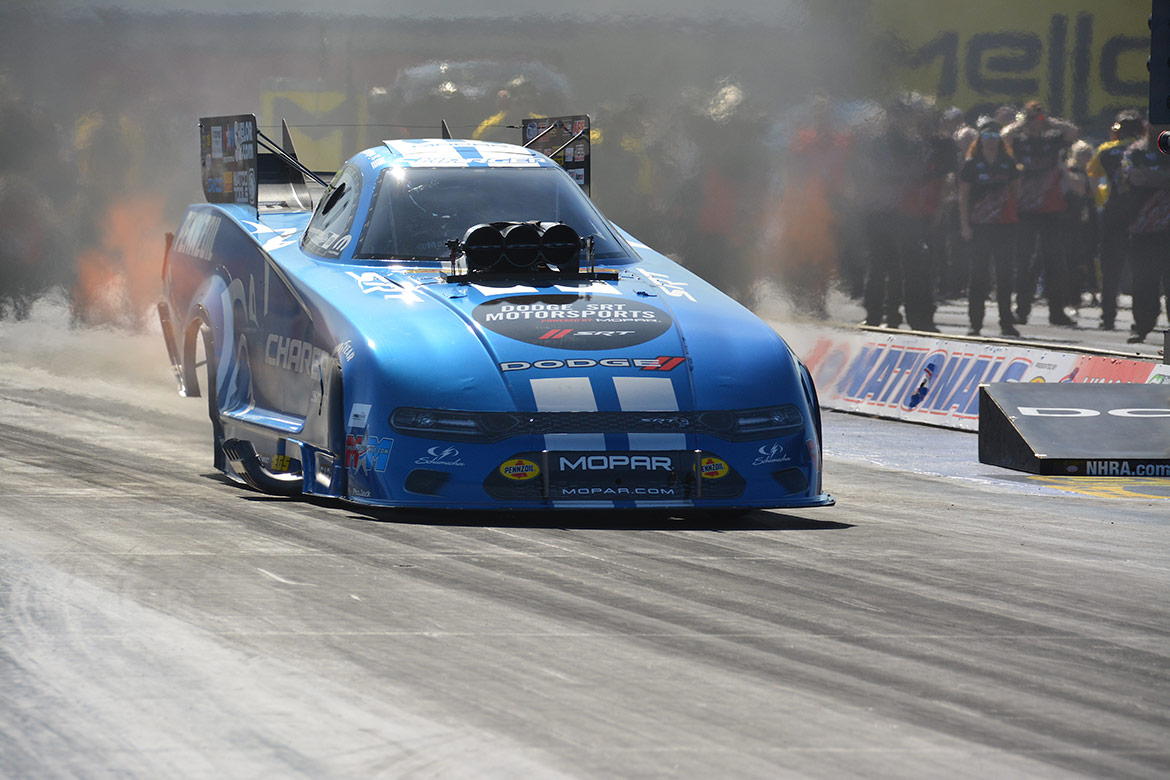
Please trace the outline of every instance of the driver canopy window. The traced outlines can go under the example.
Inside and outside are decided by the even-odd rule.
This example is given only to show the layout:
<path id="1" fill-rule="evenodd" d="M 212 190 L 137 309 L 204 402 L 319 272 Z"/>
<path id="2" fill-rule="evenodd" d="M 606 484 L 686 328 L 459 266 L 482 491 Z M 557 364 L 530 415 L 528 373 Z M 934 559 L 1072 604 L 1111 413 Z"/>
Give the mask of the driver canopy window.
<path id="1" fill-rule="evenodd" d="M 305 248 L 314 254 L 335 258 L 349 245 L 351 238 L 350 234 L 361 191 L 361 173 L 352 166 L 345 166 L 336 176 L 318 206 L 306 230 L 305 237 Z"/>
<path id="2" fill-rule="evenodd" d="M 583 236 L 595 236 L 595 259 L 625 259 L 630 254 L 575 183 L 558 170 L 549 168 L 391 168 L 384 170 L 377 187 L 371 216 L 354 257 L 359 258 L 446 259 L 449 255 L 447 240 L 461 239 L 466 231 L 477 224 L 510 221 L 565 222 Z"/>

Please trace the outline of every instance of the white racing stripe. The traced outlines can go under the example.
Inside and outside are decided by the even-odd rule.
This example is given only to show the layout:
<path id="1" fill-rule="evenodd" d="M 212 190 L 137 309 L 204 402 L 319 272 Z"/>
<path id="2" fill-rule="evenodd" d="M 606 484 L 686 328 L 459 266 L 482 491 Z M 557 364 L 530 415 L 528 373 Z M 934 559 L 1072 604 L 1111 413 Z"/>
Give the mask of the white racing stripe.
<path id="1" fill-rule="evenodd" d="M 597 402 L 590 380 L 585 377 L 531 379 L 531 384 L 538 412 L 598 412 Z M 586 450 L 602 451 L 606 449 L 604 433 L 585 433 L 583 434 L 549 434 L 545 436 L 545 446 L 549 451 Z"/>
<path id="2" fill-rule="evenodd" d="M 599 407 L 590 380 L 585 377 L 567 377 L 563 378 L 543 378 L 530 380 L 538 412 L 596 412 Z M 606 450 L 605 435 L 600 433 L 578 434 L 548 434 L 544 436 L 546 449 L 550 451 L 571 451 L 575 450 L 602 451 Z M 612 501 L 589 502 L 588 507 L 613 507 Z M 580 501 L 553 501 L 554 505 L 560 506 L 580 504 Z"/>
<path id="3" fill-rule="evenodd" d="M 615 377 L 613 381 L 619 400 L 620 407 L 624 411 L 656 412 L 678 412 L 678 401 L 671 378 L 665 377 Z M 680 451 L 686 448 L 686 435 L 681 433 L 632 433 L 628 435 L 630 450 L 671 450 Z"/>
<path id="4" fill-rule="evenodd" d="M 538 411 L 550 412 L 598 412 L 597 398 L 590 380 L 585 377 L 543 378 L 530 380 Z M 679 407 L 672 380 L 667 377 L 613 377 L 621 411 L 676 412 Z M 602 451 L 606 450 L 605 435 L 600 433 L 579 434 L 545 434 L 545 446 L 550 451 Z M 681 433 L 631 433 L 627 435 L 631 451 L 681 451 L 686 449 L 686 435 Z M 635 501 L 636 506 L 661 506 L 658 502 Z M 599 501 L 588 506 L 613 506 L 612 502 Z"/>
<path id="5" fill-rule="evenodd" d="M 678 399 L 671 379 L 667 377 L 635 377 L 615 377 L 613 381 L 621 409 L 625 411 L 660 412 L 678 412 Z M 666 433 L 630 433 L 628 437 L 630 450 L 683 451 L 686 447 L 686 434 Z M 637 507 L 662 507 L 662 502 L 644 501 L 635 501 Z"/>

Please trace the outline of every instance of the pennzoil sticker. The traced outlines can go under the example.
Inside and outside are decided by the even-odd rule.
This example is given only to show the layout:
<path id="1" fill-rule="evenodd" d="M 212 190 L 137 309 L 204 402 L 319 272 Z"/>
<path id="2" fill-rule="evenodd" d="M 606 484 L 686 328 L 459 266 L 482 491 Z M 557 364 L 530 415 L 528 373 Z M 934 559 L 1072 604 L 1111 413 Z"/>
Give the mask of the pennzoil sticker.
<path id="1" fill-rule="evenodd" d="M 701 462 L 701 474 L 704 479 L 719 479 L 724 477 L 729 473 L 730 467 L 726 462 L 718 458 L 712 457 L 704 457 Z"/>
<path id="2" fill-rule="evenodd" d="M 525 481 L 537 477 L 540 473 L 540 467 L 535 463 L 529 460 L 518 458 L 504 463 L 499 467 L 499 473 L 506 478 L 515 481 Z"/>

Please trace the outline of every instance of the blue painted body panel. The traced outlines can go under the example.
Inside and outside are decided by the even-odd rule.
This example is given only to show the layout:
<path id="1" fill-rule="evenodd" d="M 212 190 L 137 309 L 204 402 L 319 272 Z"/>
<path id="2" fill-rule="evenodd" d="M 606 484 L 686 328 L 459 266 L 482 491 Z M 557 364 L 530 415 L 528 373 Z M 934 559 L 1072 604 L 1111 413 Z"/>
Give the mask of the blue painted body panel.
<path id="1" fill-rule="evenodd" d="M 777 332 L 703 280 L 620 231 L 629 256 L 598 261 L 618 279 L 460 283 L 448 281 L 451 263 L 353 259 L 381 170 L 396 167 L 556 167 L 544 156 L 511 145 L 431 140 L 389 143 L 350 158 L 363 182 L 347 246 L 334 257 L 317 256 L 303 246 L 310 212 L 258 214 L 247 206 L 198 204 L 190 208 L 164 263 L 164 294 L 179 346 L 175 367 L 191 376 L 195 334 L 201 325 L 210 331 L 216 410 L 212 417 L 226 439 L 247 439 L 269 469 L 302 474 L 305 491 L 373 505 L 458 508 L 643 507 L 745 508 L 818 506 L 833 502 L 821 489 L 819 415 L 811 380 Z M 464 411 L 470 416 L 509 413 L 516 432 L 496 437 L 425 430 L 390 419 L 411 409 Z M 720 435 L 712 412 L 751 410 L 784 407 L 791 423 L 776 435 Z M 600 422 L 606 413 L 626 414 L 619 422 Z"/>

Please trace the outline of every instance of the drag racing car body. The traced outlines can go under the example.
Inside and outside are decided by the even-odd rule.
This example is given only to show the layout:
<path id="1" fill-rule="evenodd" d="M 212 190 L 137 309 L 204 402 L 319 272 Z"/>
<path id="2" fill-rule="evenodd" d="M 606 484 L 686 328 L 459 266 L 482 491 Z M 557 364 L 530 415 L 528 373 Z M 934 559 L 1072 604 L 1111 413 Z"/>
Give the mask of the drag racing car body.
<path id="1" fill-rule="evenodd" d="M 160 318 L 181 394 L 208 396 L 216 468 L 267 493 L 326 496 L 380 506 L 525 510 L 560 507 L 740 509 L 829 505 L 833 499 L 821 491 L 820 415 L 811 376 L 775 331 L 719 291 L 606 221 L 569 175 L 550 158 L 520 146 L 444 139 L 388 142 L 350 157 L 315 200 L 302 173 L 256 154 L 255 118 L 245 115 L 202 120 L 205 203 L 192 205 L 167 247 Z M 296 161 L 287 132 L 278 156 Z"/>

